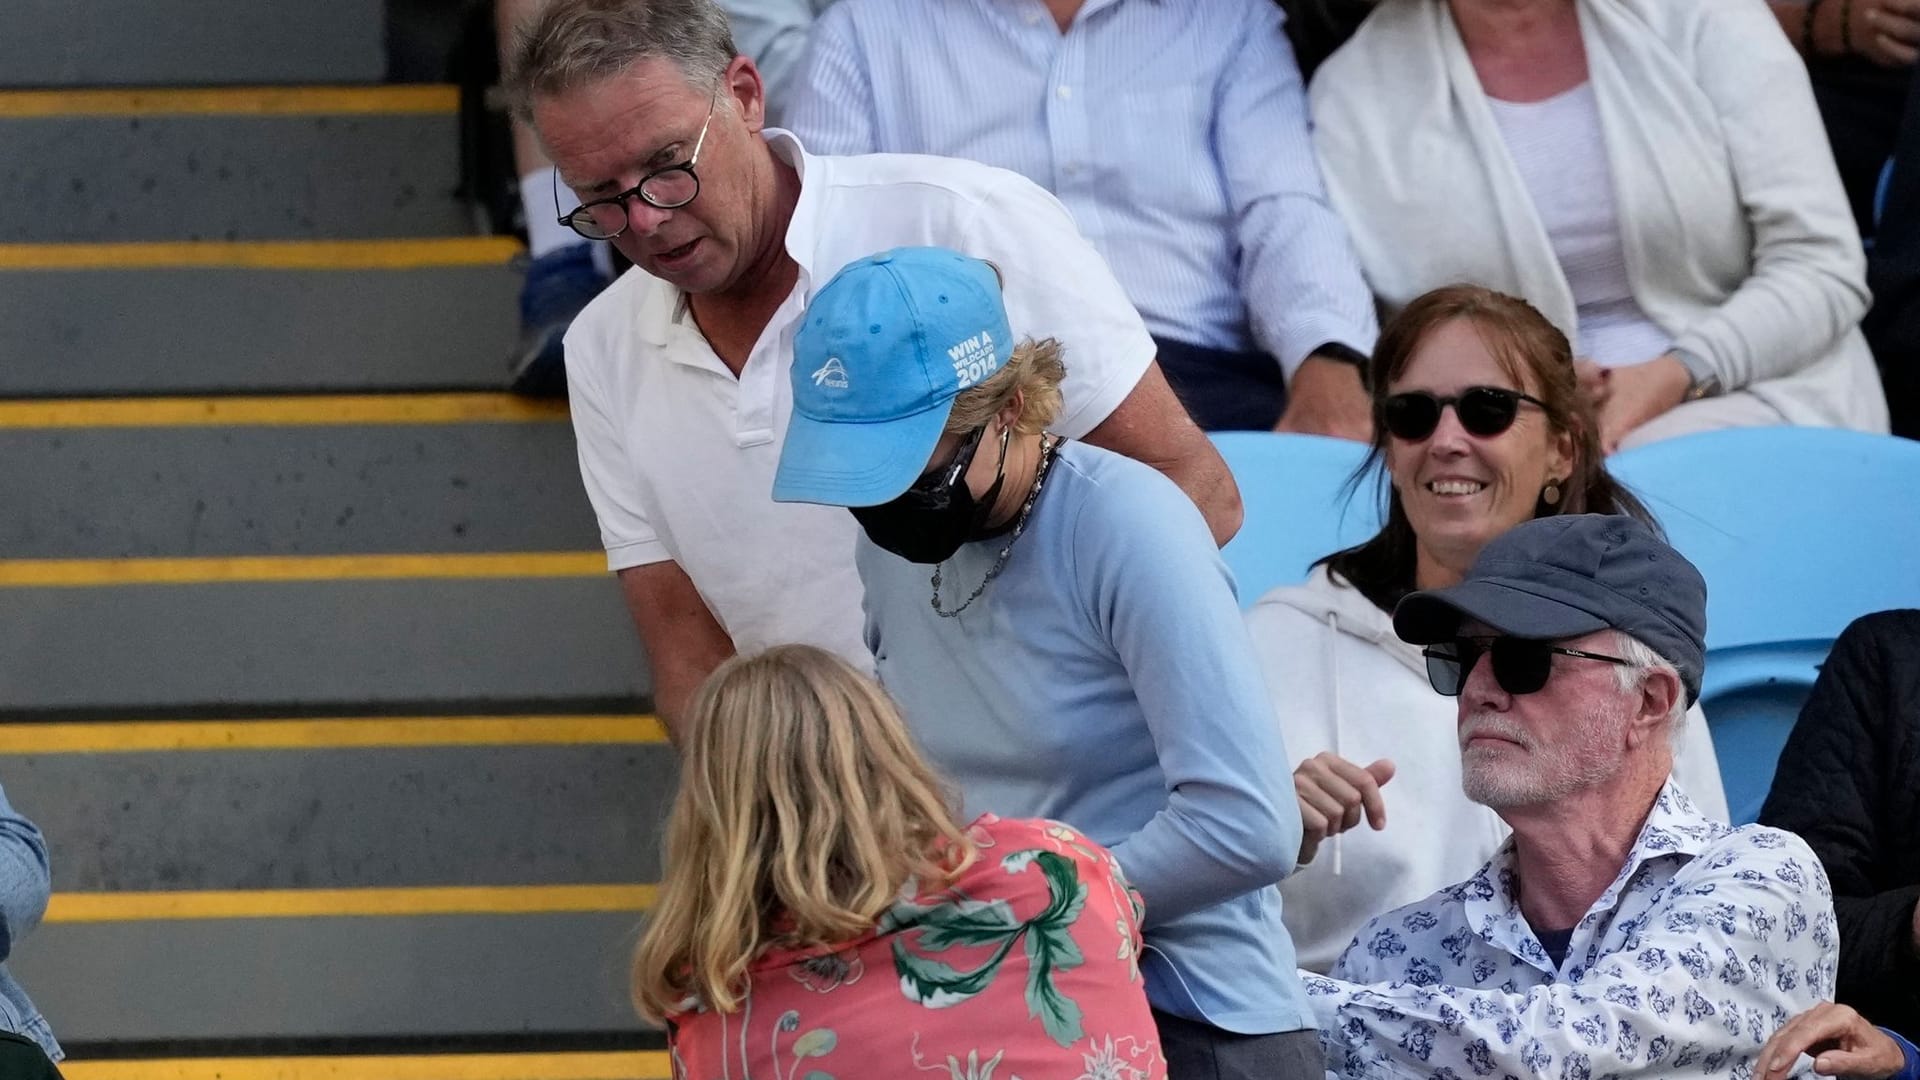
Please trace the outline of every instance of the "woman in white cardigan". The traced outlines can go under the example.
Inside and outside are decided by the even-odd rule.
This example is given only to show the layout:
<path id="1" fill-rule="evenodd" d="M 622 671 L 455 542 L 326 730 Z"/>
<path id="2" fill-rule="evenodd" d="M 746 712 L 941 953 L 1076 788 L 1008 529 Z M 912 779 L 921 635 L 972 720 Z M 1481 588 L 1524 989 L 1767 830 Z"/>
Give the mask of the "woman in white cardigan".
<path id="1" fill-rule="evenodd" d="M 1887 409 L 1872 358 L 1858 326 L 1868 304 L 1863 255 L 1802 64 L 1764 4 L 1750 0 L 1384 0 L 1351 40 L 1320 69 L 1311 88 L 1316 142 L 1332 199 L 1347 221 L 1371 285 L 1388 315 L 1430 288 L 1464 279 L 1527 298 L 1575 341 L 1582 385 L 1597 408 L 1605 450 L 1713 428 L 1786 423 L 1886 431 Z"/>

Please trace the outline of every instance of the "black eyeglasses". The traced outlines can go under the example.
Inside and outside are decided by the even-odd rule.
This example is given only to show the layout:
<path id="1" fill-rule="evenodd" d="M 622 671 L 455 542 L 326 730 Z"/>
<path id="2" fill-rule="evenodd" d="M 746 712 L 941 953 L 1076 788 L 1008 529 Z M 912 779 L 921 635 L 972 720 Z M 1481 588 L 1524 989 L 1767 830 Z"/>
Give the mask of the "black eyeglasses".
<path id="1" fill-rule="evenodd" d="M 687 161 L 654 171 L 643 178 L 636 186 L 618 194 L 585 202 L 570 212 L 558 218 L 559 222 L 589 240 L 610 240 L 623 234 L 629 226 L 628 202 L 636 197 L 655 209 L 672 210 L 686 206 L 699 195 L 700 183 L 695 168 L 719 98 L 716 93 Z M 554 182 L 555 211 L 559 210 L 557 170 Z"/>
<path id="2" fill-rule="evenodd" d="M 1491 653 L 1495 682 L 1509 695 L 1531 694 L 1543 688 L 1551 673 L 1553 655 L 1560 655 L 1624 665 L 1633 663 L 1622 658 L 1561 647 L 1548 642 L 1505 636 L 1468 636 L 1423 648 L 1430 683 L 1435 691 L 1444 696 L 1455 697 L 1460 694 L 1467 678 L 1482 655 Z"/>
<path id="3" fill-rule="evenodd" d="M 1475 436 L 1490 437 L 1506 431 L 1514 422 L 1521 402 L 1547 408 L 1543 401 L 1518 391 L 1499 387 L 1474 386 L 1457 395 L 1441 396 L 1425 391 L 1410 391 L 1387 396 L 1381 406 L 1383 426 L 1394 436 L 1407 441 L 1422 441 L 1435 431 L 1445 407 L 1452 405 L 1462 427 Z"/>

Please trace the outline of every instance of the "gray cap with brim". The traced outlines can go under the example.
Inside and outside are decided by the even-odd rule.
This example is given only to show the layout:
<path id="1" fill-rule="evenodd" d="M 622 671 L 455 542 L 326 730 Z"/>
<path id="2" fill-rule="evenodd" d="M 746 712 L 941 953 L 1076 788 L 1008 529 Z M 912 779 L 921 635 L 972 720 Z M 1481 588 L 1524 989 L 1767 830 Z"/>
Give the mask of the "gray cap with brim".
<path id="1" fill-rule="evenodd" d="M 1408 594 L 1395 609 L 1392 622 L 1399 637 L 1413 644 L 1432 644 L 1456 637 L 1465 621 L 1478 621 L 1505 635 L 1534 640 L 1559 640 L 1610 629 L 1630 634 L 1676 667 L 1685 686 L 1689 706 L 1698 698 L 1704 663 L 1706 584 L 1696 568 L 1640 521 L 1621 515 L 1558 515 L 1522 523 L 1487 544 L 1463 580 L 1454 586 Z"/>

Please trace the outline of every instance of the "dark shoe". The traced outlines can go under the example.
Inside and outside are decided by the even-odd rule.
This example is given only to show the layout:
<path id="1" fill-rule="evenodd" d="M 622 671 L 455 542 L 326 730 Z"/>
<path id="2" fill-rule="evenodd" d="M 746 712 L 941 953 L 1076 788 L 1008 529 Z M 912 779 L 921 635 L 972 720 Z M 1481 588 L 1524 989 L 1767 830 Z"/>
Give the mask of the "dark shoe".
<path id="1" fill-rule="evenodd" d="M 546 397 L 565 396 L 566 386 L 562 341 L 574 317 L 611 281 L 596 265 L 590 245 L 581 242 L 529 261 L 520 297 L 522 333 L 510 363 L 510 389 L 517 394 Z"/>

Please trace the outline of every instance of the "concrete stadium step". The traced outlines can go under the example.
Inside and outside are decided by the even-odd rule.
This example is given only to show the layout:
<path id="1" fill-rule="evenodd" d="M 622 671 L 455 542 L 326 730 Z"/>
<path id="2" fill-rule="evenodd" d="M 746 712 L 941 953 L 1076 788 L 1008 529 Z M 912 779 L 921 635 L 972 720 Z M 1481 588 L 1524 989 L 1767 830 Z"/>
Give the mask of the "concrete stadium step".
<path id="1" fill-rule="evenodd" d="M 285 710 L 359 712 L 421 708 L 488 711 L 499 703 L 643 702 L 651 684 L 618 588 L 597 552 L 578 555 L 459 555 L 194 562 L 4 565 L 14 584 L 0 591 L 0 685 L 7 686 L 6 710 L 14 716 L 182 713 L 240 706 L 262 713 Z M 36 586 L 17 584 L 25 569 L 66 583 Z"/>
<path id="2" fill-rule="evenodd" d="M 672 790 L 675 759 L 651 717 L 626 715 L 57 723 L 0 725 L 0 759 L 11 797 L 48 835 L 58 888 L 41 929 L 9 959 L 67 1042 L 107 1046 L 402 1038 L 640 1032 L 625 992 L 625 967 L 658 872 L 656 828 Z"/>
<path id="3" fill-rule="evenodd" d="M 0 560 L 427 553 L 592 552 L 599 543 L 593 516 L 581 487 L 572 435 L 563 405 L 527 402 L 502 395 L 407 395 L 304 398 L 0 402 L 0 492 Z M 34 582 L 32 566 L 19 568 L 21 582 Z"/>
<path id="4" fill-rule="evenodd" d="M 34 466 L 9 470 L 3 499 L 20 510 L 0 546 L 0 676 L 9 687 L 8 711 L 56 710 L 79 714 L 148 710 L 326 708 L 355 712 L 412 704 L 643 699 L 649 686 L 616 583 L 603 569 L 558 408 L 489 395 L 0 403 L 0 447 Z"/>
<path id="5" fill-rule="evenodd" d="M 0 85 L 205 85 L 242 82 L 374 82 L 385 75 L 385 0 L 329 0 L 325 3 L 261 2 L 257 0 L 197 0 L 193 4 L 126 3 L 109 0 L 12 0 L 7 7 L 7 33 L 0 36 Z"/>
<path id="6" fill-rule="evenodd" d="M 17 91 L 0 93 L 0 136 L 9 144 L 8 165 L 0 170 L 0 242 L 327 239 L 460 235 L 473 231 L 472 211 L 456 197 L 460 172 L 456 88 L 438 86 L 250 88 L 182 91 Z"/>
<path id="7" fill-rule="evenodd" d="M 47 834 L 62 893 L 427 887 L 449 882 L 522 886 L 620 885 L 659 878 L 660 827 L 672 795 L 677 762 L 660 727 L 647 716 L 542 716 L 0 724 L 0 767 L 9 798 Z"/>
<path id="8" fill-rule="evenodd" d="M 380 1055 L 132 1059 L 107 1061 L 70 1059 L 62 1067 L 68 1080 L 668 1080 L 672 1075 L 671 1063 L 665 1051 L 611 1051 L 599 1052 Z"/>
<path id="9" fill-rule="evenodd" d="M 346 907 L 336 916 L 141 919 L 84 922 L 50 921 L 17 947 L 7 963 L 64 1039 L 78 1042 L 349 1038 L 644 1031 L 629 1002 L 627 972 L 642 917 L 632 904 L 608 902 L 599 910 L 526 911 L 505 903 L 498 914 L 368 914 Z"/>
<path id="10" fill-rule="evenodd" d="M 503 237 L 456 239 L 258 244 L 0 245 L 0 396 L 374 391 L 420 389 L 501 389 L 507 380 L 506 359 L 518 327 L 516 299 L 522 278 L 509 264 L 520 245 Z"/>

